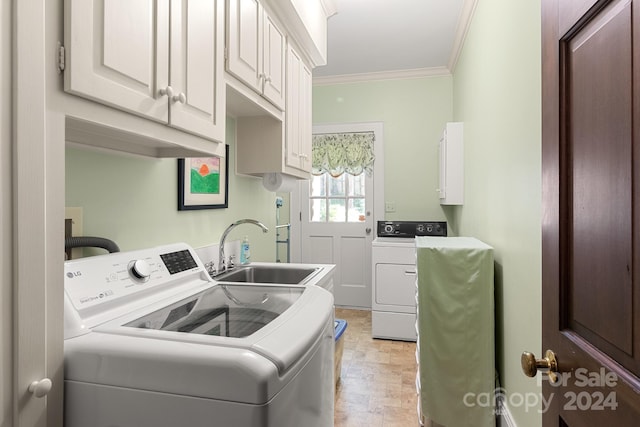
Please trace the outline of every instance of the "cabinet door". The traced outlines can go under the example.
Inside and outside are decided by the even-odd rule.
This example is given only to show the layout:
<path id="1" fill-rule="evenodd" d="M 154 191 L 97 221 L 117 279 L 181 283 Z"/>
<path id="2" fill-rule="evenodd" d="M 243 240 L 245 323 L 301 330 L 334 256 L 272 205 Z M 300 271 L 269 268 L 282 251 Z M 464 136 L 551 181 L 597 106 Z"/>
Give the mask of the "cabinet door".
<path id="1" fill-rule="evenodd" d="M 286 120 L 286 134 L 285 138 L 286 150 L 286 165 L 292 167 L 297 168 L 301 168 L 300 149 L 301 128 L 300 125 L 299 114 L 301 106 L 300 88 L 302 79 L 302 60 L 295 50 L 289 45 L 287 55 L 287 85 Z"/>
<path id="2" fill-rule="evenodd" d="M 443 205 L 463 205 L 464 176 L 463 169 L 464 162 L 463 143 L 463 122 L 452 122 L 447 124 L 439 145 L 440 171 L 440 186 L 439 190 L 440 202 Z"/>
<path id="3" fill-rule="evenodd" d="M 224 141 L 225 119 L 225 94 L 223 81 L 224 17 L 224 0 L 171 0 L 171 40 L 170 85 L 174 91 L 170 99 L 170 125 L 217 141 Z"/>
<path id="4" fill-rule="evenodd" d="M 310 69 L 304 63 L 301 56 L 289 45 L 287 56 L 286 125 L 286 165 L 309 172 L 311 168 L 312 133 L 311 100 L 312 82 Z"/>
<path id="5" fill-rule="evenodd" d="M 272 19 L 264 12 L 263 45 L 263 80 L 264 78 L 263 94 L 268 100 L 281 109 L 284 109 L 285 97 L 284 99 L 285 81 L 285 65 L 286 39 L 284 34 L 276 25 Z"/>
<path id="6" fill-rule="evenodd" d="M 227 71 L 257 91 L 261 93 L 262 49 L 260 45 L 262 28 L 261 13 L 261 6 L 258 0 L 228 0 L 227 39 Z"/>
<path id="7" fill-rule="evenodd" d="M 446 150 L 446 129 L 445 129 L 439 141 L 438 149 L 439 159 L 439 186 L 437 190 L 440 200 L 442 201 L 446 200 L 446 190 L 447 186 L 446 179 L 447 173 L 446 169 L 447 165 Z"/>
<path id="8" fill-rule="evenodd" d="M 299 115 L 300 125 L 299 148 L 301 164 L 300 169 L 310 173 L 312 164 L 312 75 L 310 67 L 307 67 L 303 61 L 301 71 L 300 94 L 300 106 Z"/>
<path id="9" fill-rule="evenodd" d="M 168 42 L 169 2 L 154 0 L 65 0 L 65 43 L 68 61 L 65 73 L 65 91 L 166 123 L 168 119 L 167 98 L 158 94 L 158 90 L 168 85 Z"/>

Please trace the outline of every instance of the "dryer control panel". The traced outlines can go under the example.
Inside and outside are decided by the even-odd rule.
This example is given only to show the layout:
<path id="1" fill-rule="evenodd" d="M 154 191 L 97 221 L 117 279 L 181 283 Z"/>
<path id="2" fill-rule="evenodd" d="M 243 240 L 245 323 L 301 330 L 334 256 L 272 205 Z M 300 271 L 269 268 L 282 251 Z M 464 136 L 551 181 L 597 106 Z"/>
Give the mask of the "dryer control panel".
<path id="1" fill-rule="evenodd" d="M 447 223 L 443 221 L 378 221 L 377 233 L 378 237 L 391 237 L 412 238 L 416 236 L 438 236 L 447 237 Z"/>

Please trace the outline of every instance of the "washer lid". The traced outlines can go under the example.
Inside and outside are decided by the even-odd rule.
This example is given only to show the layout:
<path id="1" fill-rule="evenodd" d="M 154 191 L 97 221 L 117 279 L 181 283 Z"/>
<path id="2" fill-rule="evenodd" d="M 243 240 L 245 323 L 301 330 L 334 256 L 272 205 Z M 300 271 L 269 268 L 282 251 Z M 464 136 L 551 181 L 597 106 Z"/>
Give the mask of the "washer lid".
<path id="1" fill-rule="evenodd" d="M 269 359 L 281 373 L 289 370 L 317 339 L 332 313 L 333 297 L 328 291 L 314 286 L 301 286 L 228 285 L 218 284 L 203 291 L 184 297 L 158 301 L 142 310 L 128 314 L 93 329 L 99 332 L 160 340 L 248 349 Z"/>
<path id="2" fill-rule="evenodd" d="M 304 288 L 233 285 L 222 284 L 181 300 L 126 323 L 122 326 L 132 328 L 149 329 L 234 338 L 244 338 L 258 331 L 273 321 L 296 302 L 304 292 Z"/>
<path id="3" fill-rule="evenodd" d="M 333 346 L 333 297 L 329 292 L 318 287 L 232 285 L 226 288 L 233 298 L 226 295 L 220 284 L 211 289 L 186 298 L 157 302 L 143 310 L 126 315 L 93 329 L 90 333 L 65 340 L 65 380 L 215 399 L 262 404 L 267 402 L 306 366 L 320 346 Z M 230 337 L 242 328 L 258 329 L 242 338 Z M 251 309 L 251 319 L 247 322 L 244 309 Z M 232 312 L 240 310 L 241 315 L 232 321 Z M 214 304 L 220 300 L 226 301 L 227 308 Z M 182 327 L 190 330 L 177 331 Z M 269 298 L 264 301 L 265 292 Z"/>

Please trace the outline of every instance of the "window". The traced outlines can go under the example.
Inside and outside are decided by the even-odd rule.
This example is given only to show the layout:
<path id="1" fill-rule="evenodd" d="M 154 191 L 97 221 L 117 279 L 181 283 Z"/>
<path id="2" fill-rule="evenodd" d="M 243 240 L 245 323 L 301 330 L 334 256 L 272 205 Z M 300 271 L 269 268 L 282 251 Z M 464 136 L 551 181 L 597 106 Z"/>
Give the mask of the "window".
<path id="1" fill-rule="evenodd" d="M 361 222 L 365 221 L 365 177 L 364 172 L 356 176 L 344 173 L 337 177 L 333 177 L 326 172 L 320 175 L 313 176 L 310 182 L 310 221 L 315 222 Z"/>
<path id="2" fill-rule="evenodd" d="M 313 135 L 313 144 L 312 179 L 310 183 L 310 221 L 335 223 L 346 222 L 364 222 L 366 209 L 365 202 L 365 174 L 371 175 L 375 158 L 373 150 L 375 132 L 362 132 L 319 134 Z"/>

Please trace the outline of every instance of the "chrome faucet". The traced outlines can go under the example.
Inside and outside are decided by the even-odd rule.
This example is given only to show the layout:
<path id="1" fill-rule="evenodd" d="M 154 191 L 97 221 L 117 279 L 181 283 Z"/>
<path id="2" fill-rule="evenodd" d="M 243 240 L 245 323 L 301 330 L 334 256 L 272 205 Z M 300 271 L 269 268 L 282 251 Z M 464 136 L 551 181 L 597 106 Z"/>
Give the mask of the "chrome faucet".
<path id="1" fill-rule="evenodd" d="M 253 224 L 259 227 L 266 233 L 269 231 L 265 225 L 258 221 L 251 219 L 242 219 L 237 221 L 236 221 L 227 227 L 223 233 L 221 239 L 219 243 L 219 254 L 218 269 L 217 274 L 220 274 L 226 271 L 226 259 L 224 251 L 225 240 L 232 229 L 241 224 Z"/>

